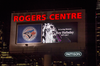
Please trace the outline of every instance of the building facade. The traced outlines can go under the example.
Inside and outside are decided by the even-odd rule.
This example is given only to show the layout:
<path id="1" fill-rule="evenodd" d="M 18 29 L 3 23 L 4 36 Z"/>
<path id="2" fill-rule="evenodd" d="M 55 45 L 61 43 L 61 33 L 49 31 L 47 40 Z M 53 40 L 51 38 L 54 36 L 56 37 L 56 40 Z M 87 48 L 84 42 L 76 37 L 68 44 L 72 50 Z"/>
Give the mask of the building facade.
<path id="1" fill-rule="evenodd" d="M 96 10 L 95 22 L 95 26 L 96 34 L 95 32 L 96 36 L 96 66 L 100 66 L 100 0 L 97 0 L 97 2 L 96 7 L 97 5 Z"/>

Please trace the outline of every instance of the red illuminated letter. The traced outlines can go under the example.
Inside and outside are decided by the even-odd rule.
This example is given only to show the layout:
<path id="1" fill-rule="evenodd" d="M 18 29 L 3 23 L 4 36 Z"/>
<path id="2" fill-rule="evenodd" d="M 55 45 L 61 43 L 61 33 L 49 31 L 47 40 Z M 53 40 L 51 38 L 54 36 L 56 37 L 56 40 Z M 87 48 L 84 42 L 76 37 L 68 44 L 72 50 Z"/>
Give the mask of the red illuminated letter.
<path id="1" fill-rule="evenodd" d="M 30 20 L 35 21 L 35 15 L 32 15 L 32 19 Z"/>
<path id="2" fill-rule="evenodd" d="M 26 21 L 30 21 L 30 15 L 27 15 L 25 18 Z"/>
<path id="3" fill-rule="evenodd" d="M 55 14 L 55 20 L 59 20 L 59 14 Z"/>
<path id="4" fill-rule="evenodd" d="M 18 21 L 18 16 L 14 16 L 14 22 L 17 21 Z"/>
<path id="5" fill-rule="evenodd" d="M 46 20 L 46 15 L 44 13 L 42 16 L 43 19 L 41 20 Z"/>
<path id="6" fill-rule="evenodd" d="M 53 14 L 52 14 L 49 16 L 50 20 L 54 20 L 54 18 L 50 18 L 55 15 Z"/>
<path id="7" fill-rule="evenodd" d="M 72 18 L 76 19 L 76 13 L 72 13 L 71 15 L 71 19 L 74 19 Z"/>
<path id="8" fill-rule="evenodd" d="M 71 19 L 70 18 L 71 13 L 67 13 L 67 19 Z"/>
<path id="9" fill-rule="evenodd" d="M 66 14 L 62 15 L 64 14 L 60 14 L 60 19 L 63 19 L 61 18 L 66 19 Z"/>
<path id="10" fill-rule="evenodd" d="M 82 13 L 77 13 L 77 19 L 81 19 L 82 17 Z"/>
<path id="11" fill-rule="evenodd" d="M 39 20 L 37 19 L 41 20 L 41 15 L 37 15 L 36 20 Z"/>
<path id="12" fill-rule="evenodd" d="M 19 19 L 19 21 L 24 21 L 24 16 L 20 16 Z"/>

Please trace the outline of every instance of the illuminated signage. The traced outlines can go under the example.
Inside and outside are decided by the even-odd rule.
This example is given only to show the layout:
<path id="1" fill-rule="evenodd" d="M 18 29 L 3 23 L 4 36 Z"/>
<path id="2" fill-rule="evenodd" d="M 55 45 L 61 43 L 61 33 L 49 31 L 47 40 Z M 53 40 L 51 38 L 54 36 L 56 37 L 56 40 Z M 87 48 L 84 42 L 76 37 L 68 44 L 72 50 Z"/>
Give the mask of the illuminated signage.
<path id="1" fill-rule="evenodd" d="M 74 52 L 66 52 L 64 53 L 65 57 L 81 57 L 82 56 L 82 52 L 78 51 Z"/>
<path id="2" fill-rule="evenodd" d="M 62 22 L 64 23 L 60 22 L 58 23 L 44 23 L 42 29 L 43 27 L 42 32 L 42 39 L 43 43 L 56 43 L 69 42 L 78 42 L 78 33 L 77 35 L 78 31 L 78 23 L 76 22 Z"/>
<path id="3" fill-rule="evenodd" d="M 22 21 L 20 22 L 25 21 L 43 21 L 47 19 L 46 17 L 48 16 L 46 14 L 40 15 L 28 15 L 24 16 L 24 14 L 19 16 L 18 15 L 14 15 L 13 17 L 13 21 L 16 22 Z M 61 14 L 63 13 L 59 14 L 50 14 L 49 17 L 50 20 L 56 20 L 69 19 L 82 19 L 82 13 L 80 12 L 76 13 L 65 13 Z"/>
<path id="4" fill-rule="evenodd" d="M 45 22 L 47 23 L 34 24 L 24 25 L 26 24 L 21 25 L 17 25 L 17 43 L 36 43 L 40 42 L 47 43 L 63 43 L 68 42 L 66 43 L 73 42 L 78 42 L 78 33 L 77 35 L 78 31 L 78 23 L 76 22 L 65 22 L 61 23 L 63 22 L 55 23 L 49 23 Z"/>
<path id="5" fill-rule="evenodd" d="M 18 25 L 18 30 L 17 39 L 17 43 L 34 43 L 41 42 L 41 24 L 35 24 L 31 25 Z"/>
<path id="6" fill-rule="evenodd" d="M 9 46 L 10 50 L 9 50 L 12 55 L 12 53 L 14 54 L 23 53 L 23 52 L 28 54 L 32 53 L 36 53 L 36 55 L 38 51 L 39 52 L 43 54 L 47 52 L 49 49 L 53 49 L 49 51 L 53 51 L 54 55 L 55 54 L 57 49 L 58 51 L 60 47 L 61 51 L 60 51 L 64 56 L 64 52 L 66 57 L 81 57 L 85 54 L 82 53 L 82 56 L 80 52 L 79 53 L 75 53 L 71 50 L 73 50 L 77 52 L 76 50 L 84 52 L 82 51 L 84 51 L 86 43 L 86 33 L 85 26 L 86 28 L 85 19 L 86 19 L 85 14 L 85 9 L 78 9 L 76 10 L 55 10 L 47 11 L 49 10 L 43 11 L 37 11 L 31 12 L 33 11 L 23 12 L 17 12 L 11 13 L 11 27 L 10 38 L 10 42 Z M 71 53 L 66 53 L 64 51 L 69 51 L 69 50 L 73 52 Z M 79 48 L 83 49 L 83 50 L 79 50 Z M 33 51 L 30 51 L 31 50 Z"/>

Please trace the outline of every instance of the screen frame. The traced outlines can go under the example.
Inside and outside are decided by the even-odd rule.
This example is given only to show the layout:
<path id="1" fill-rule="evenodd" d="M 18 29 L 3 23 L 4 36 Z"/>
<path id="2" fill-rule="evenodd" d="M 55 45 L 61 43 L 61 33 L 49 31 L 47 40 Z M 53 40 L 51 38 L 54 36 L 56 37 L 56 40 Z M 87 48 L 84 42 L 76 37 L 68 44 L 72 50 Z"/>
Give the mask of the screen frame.
<path id="1" fill-rule="evenodd" d="M 51 22 L 53 21 L 49 22 L 48 21 L 46 22 L 31 22 L 25 23 L 27 22 L 23 23 L 17 23 L 16 26 L 16 39 L 15 37 L 16 41 L 15 39 L 15 44 L 34 44 L 32 43 L 37 44 L 61 44 L 59 43 L 43 43 L 42 38 L 42 27 L 44 23 L 76 23 L 74 22 Z M 41 24 L 41 42 L 37 42 L 29 43 L 17 43 L 18 30 L 18 25 L 39 25 L 37 24 Z M 60 42 L 63 43 L 78 43 L 78 22 L 76 22 L 77 24 L 77 42 Z"/>
<path id="2" fill-rule="evenodd" d="M 24 24 L 22 23 L 17 23 L 16 26 L 16 35 L 15 40 L 15 44 L 34 44 L 32 43 L 37 44 L 41 44 L 42 42 L 42 36 L 41 37 L 41 42 L 37 42 L 29 43 L 17 43 L 17 40 L 18 36 L 17 38 L 18 34 L 18 25 L 36 25 L 41 24 L 41 29 L 42 30 L 42 23 L 27 23 L 29 24 L 25 23 Z M 43 31 L 41 31 L 41 36 L 42 34 L 42 32 Z"/>

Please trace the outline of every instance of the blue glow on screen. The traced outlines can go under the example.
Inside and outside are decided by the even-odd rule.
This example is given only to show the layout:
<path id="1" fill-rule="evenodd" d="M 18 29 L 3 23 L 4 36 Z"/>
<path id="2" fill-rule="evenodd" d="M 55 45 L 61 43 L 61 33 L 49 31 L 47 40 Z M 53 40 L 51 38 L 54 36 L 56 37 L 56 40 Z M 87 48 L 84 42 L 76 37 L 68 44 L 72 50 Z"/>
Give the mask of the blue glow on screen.
<path id="1" fill-rule="evenodd" d="M 32 43 L 41 42 L 41 24 L 35 24 L 33 25 L 18 25 L 17 38 L 17 43 Z"/>

